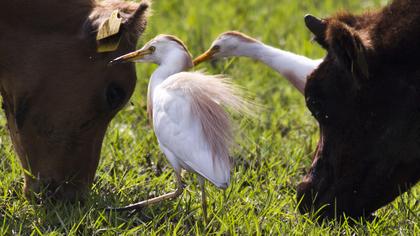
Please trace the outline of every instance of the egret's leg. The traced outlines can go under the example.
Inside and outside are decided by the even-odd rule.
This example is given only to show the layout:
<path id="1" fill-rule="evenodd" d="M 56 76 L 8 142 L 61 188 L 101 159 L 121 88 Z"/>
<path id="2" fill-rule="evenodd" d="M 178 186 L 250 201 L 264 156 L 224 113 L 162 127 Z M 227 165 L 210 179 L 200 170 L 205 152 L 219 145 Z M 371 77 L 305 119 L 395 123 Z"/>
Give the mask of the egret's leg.
<path id="1" fill-rule="evenodd" d="M 201 190 L 202 206 L 203 213 L 204 217 L 205 224 L 207 224 L 208 223 L 207 218 L 207 204 L 206 195 L 205 184 L 205 180 L 202 176 L 198 175 L 198 179 L 200 186 Z"/>
<path id="2" fill-rule="evenodd" d="M 177 189 L 173 192 L 169 193 L 153 198 L 136 203 L 128 205 L 124 207 L 116 208 L 107 208 L 106 211 L 115 211 L 119 212 L 126 211 L 137 211 L 143 208 L 160 202 L 166 200 L 175 198 L 182 194 L 183 190 L 183 184 L 182 184 L 180 172 L 175 171 L 175 173 L 177 181 Z"/>

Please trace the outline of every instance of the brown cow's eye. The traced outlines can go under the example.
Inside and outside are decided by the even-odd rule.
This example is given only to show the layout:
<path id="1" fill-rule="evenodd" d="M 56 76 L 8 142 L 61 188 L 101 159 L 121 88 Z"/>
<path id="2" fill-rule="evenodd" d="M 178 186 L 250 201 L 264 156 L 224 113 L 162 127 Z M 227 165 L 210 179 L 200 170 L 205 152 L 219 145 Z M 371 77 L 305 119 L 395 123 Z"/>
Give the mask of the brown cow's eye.
<path id="1" fill-rule="evenodd" d="M 317 101 L 313 100 L 314 101 L 310 101 L 309 105 L 308 105 L 311 112 L 315 118 L 318 118 L 319 117 L 321 113 L 320 109 L 320 105 Z"/>
<path id="2" fill-rule="evenodd" d="M 306 100 L 308 109 L 309 109 L 314 117 L 320 122 L 325 121 L 329 119 L 329 116 L 325 111 L 321 102 L 315 99 L 308 97 Z"/>
<path id="3" fill-rule="evenodd" d="M 124 101 L 126 97 L 126 93 L 123 88 L 114 83 L 112 83 L 107 87 L 106 92 L 106 100 L 111 110 L 113 110 L 119 107 Z"/>

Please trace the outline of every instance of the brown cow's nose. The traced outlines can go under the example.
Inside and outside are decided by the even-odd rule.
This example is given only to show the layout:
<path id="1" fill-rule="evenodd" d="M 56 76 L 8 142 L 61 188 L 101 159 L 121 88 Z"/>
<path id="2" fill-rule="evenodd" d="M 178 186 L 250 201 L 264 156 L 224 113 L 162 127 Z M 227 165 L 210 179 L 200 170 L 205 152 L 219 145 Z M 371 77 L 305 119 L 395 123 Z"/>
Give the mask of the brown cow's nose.
<path id="1" fill-rule="evenodd" d="M 55 191 L 53 196 L 52 196 L 54 199 L 67 201 L 70 202 L 75 202 L 80 201 L 84 199 L 87 192 L 87 187 L 83 186 L 84 185 L 79 186 L 72 183 L 64 183 L 55 188 Z"/>
<path id="2" fill-rule="evenodd" d="M 36 199 L 39 200 L 45 199 L 52 200 L 57 200 L 69 202 L 73 203 L 79 201 L 83 201 L 88 191 L 88 187 L 84 184 L 80 184 L 68 182 L 65 182 L 58 184 L 54 181 L 47 181 L 39 181 L 28 183 L 25 187 L 25 195 L 30 199 L 35 195 Z"/>

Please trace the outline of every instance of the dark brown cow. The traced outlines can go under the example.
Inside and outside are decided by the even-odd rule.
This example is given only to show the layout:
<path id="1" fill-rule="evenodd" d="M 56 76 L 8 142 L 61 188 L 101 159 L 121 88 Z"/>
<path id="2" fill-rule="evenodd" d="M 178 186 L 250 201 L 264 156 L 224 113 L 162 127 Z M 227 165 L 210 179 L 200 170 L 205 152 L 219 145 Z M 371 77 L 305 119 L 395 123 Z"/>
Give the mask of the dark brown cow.
<path id="1" fill-rule="evenodd" d="M 320 139 L 311 169 L 298 188 L 298 199 L 303 199 L 299 209 L 303 212 L 324 208 L 321 212 L 323 216 L 332 217 L 336 214 L 345 214 L 353 217 L 366 216 L 388 203 L 417 183 L 420 177 L 420 66 L 418 58 L 420 54 L 420 0 L 395 0 L 388 6 L 379 11 L 356 15 L 342 13 L 330 18 L 319 20 L 311 16 L 304 18 L 308 27 L 314 34 L 316 41 L 326 49 L 328 53 L 323 63 L 308 78 L 305 94 L 307 105 L 320 125 Z"/>
<path id="2" fill-rule="evenodd" d="M 119 1 L 106 1 L 96 2 L 88 0 L 15 0 L 0 2 L 0 89 L 10 135 L 23 167 L 31 174 L 25 174 L 25 193 L 38 192 L 45 186 L 58 198 L 72 200 L 83 195 L 91 184 L 97 167 L 103 138 L 109 122 L 128 100 L 133 93 L 136 79 L 134 66 L 130 64 L 107 67 L 108 62 L 115 57 L 134 50 L 138 38 L 146 26 L 146 18 L 145 14 L 148 4 Z M 119 48 L 112 52 L 98 53 L 96 38 L 98 28 L 117 8 L 123 20 L 119 34 L 113 40 L 121 38 Z"/>

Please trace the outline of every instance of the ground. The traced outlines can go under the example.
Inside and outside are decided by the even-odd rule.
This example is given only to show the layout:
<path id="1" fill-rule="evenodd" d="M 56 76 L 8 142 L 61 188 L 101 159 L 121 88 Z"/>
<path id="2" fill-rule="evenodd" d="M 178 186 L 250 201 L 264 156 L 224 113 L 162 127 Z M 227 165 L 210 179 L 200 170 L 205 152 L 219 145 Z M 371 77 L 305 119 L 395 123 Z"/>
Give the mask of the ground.
<path id="1" fill-rule="evenodd" d="M 209 73 L 222 73 L 233 77 L 235 82 L 246 88 L 263 108 L 256 118 L 248 120 L 238 116 L 238 144 L 232 151 L 235 167 L 232 173 L 232 184 L 225 192 L 207 184 L 210 223 L 205 226 L 201 209 L 199 188 L 196 178 L 190 174 L 183 175 L 187 188 L 183 195 L 178 199 L 145 209 L 140 213 L 131 216 L 127 213 L 104 213 L 104 207 L 111 205 L 123 205 L 171 191 L 175 188 L 174 172 L 158 148 L 155 136 L 146 118 L 146 94 L 148 78 L 156 67 L 148 65 L 137 65 L 138 81 L 136 91 L 130 102 L 110 124 L 102 150 L 101 160 L 90 196 L 85 204 L 45 206 L 32 205 L 23 197 L 22 190 L 23 181 L 21 169 L 7 132 L 4 114 L 0 115 L 0 234 L 44 235 L 77 234 L 81 235 L 146 234 L 154 235 L 171 234 L 259 235 L 274 234 L 336 234 L 415 235 L 420 233 L 418 224 L 420 215 L 420 185 L 375 213 L 376 218 L 369 222 L 358 219 L 348 219 L 342 222 L 316 223 L 316 215 L 302 215 L 298 213 L 295 187 L 309 168 L 318 138 L 318 126 L 305 106 L 303 97 L 284 78 L 260 63 L 247 59 L 233 59 L 199 66 Z M 193 55 L 203 52 L 217 35 L 227 30 L 239 30 L 276 47 L 317 58 L 324 56 L 323 50 L 311 41 L 311 36 L 304 26 L 303 17 L 306 13 L 322 16 L 327 16 L 343 8 L 357 12 L 385 5 L 388 1 L 372 0 L 333 0 L 311 1 L 267 0 L 195 0 L 157 1 L 153 3 L 153 12 L 148 29 L 139 42 L 138 46 L 160 33 L 173 34 L 183 39 Z"/>

